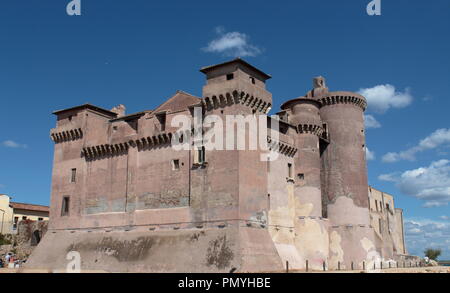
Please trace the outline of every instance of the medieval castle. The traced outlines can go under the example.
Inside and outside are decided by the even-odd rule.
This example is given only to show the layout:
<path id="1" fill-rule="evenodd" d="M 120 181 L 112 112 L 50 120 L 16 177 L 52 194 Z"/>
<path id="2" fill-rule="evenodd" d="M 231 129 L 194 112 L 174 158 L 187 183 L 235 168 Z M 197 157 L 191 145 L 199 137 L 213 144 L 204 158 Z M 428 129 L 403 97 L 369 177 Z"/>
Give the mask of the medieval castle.
<path id="1" fill-rule="evenodd" d="M 66 254 L 71 251 L 80 252 L 82 269 L 121 272 L 257 272 L 282 271 L 288 263 L 291 269 L 305 270 L 363 269 L 407 255 L 404 243 L 402 210 L 395 208 L 393 197 L 368 186 L 364 118 L 367 102 L 362 95 L 344 91 L 330 92 L 323 77 L 314 78 L 312 90 L 305 95 L 285 102 L 278 113 L 279 129 L 271 129 L 275 118 L 267 116 L 272 106 L 272 94 L 265 88 L 269 75 L 240 59 L 200 69 L 206 78 L 202 99 L 180 91 L 156 109 L 127 115 L 123 105 L 109 110 L 88 104 L 54 112 L 58 123 L 50 134 L 55 143 L 49 231 L 34 252 L 27 264 L 29 268 L 46 266 L 50 269 L 66 269 Z M 172 119 L 181 114 L 194 119 L 194 108 L 202 108 L 203 116 L 250 115 L 266 117 L 271 151 L 278 153 L 278 159 L 271 161 L 260 160 L 264 150 L 210 150 L 197 146 L 184 150 L 174 150 L 170 143 L 178 128 L 172 127 Z M 275 137 L 269 135 L 277 130 Z"/>

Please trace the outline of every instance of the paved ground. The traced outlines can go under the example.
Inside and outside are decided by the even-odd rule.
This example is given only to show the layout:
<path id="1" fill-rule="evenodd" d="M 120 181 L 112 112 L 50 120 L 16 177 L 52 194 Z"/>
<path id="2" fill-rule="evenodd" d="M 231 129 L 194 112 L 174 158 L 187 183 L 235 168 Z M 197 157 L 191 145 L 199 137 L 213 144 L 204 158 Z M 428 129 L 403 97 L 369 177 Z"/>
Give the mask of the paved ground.
<path id="1" fill-rule="evenodd" d="M 360 271 L 345 271 L 323 272 L 316 272 L 319 273 L 450 273 L 450 267 L 424 267 L 422 268 L 403 268 L 385 269 L 381 271 L 380 270 L 374 271 L 366 271 L 368 272 Z M 46 270 L 26 270 L 23 269 L 19 272 L 25 273 L 51 273 Z M 1 268 L 0 273 L 17 273 L 20 269 L 11 269 Z M 103 273 L 96 271 L 86 271 L 83 273 Z M 294 273 L 303 273 L 301 272 L 291 272 Z"/>

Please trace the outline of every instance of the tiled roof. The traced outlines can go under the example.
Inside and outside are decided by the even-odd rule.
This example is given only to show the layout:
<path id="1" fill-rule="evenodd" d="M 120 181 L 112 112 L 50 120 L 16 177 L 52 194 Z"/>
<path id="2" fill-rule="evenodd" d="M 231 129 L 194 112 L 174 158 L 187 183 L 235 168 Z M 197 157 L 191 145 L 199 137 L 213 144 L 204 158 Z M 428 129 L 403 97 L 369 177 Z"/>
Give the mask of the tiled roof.
<path id="1" fill-rule="evenodd" d="M 18 209 L 32 211 L 49 212 L 49 208 L 50 207 L 46 206 L 31 204 L 21 203 L 11 202 L 10 205 L 13 209 Z"/>

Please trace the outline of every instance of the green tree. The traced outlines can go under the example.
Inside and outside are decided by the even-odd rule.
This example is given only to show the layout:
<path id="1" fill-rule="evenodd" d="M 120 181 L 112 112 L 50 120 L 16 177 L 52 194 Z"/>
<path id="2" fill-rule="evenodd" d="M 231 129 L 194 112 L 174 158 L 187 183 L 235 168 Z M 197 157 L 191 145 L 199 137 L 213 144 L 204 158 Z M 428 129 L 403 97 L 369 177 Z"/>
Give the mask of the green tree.
<path id="1" fill-rule="evenodd" d="M 441 249 L 437 249 L 427 248 L 424 252 L 425 256 L 429 258 L 430 259 L 437 261 L 438 257 L 440 256 L 442 252 Z"/>

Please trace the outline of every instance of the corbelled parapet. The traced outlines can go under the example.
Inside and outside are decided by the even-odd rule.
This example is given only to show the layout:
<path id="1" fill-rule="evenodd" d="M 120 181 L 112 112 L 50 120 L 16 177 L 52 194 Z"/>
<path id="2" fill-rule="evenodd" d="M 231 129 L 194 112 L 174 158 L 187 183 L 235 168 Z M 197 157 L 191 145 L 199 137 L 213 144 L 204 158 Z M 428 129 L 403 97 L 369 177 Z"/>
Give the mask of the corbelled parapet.
<path id="1" fill-rule="evenodd" d="M 59 143 L 81 139 L 83 136 L 83 132 L 81 128 L 75 128 L 77 129 L 63 130 L 53 129 L 50 134 L 51 138 L 55 143 Z"/>
<path id="2" fill-rule="evenodd" d="M 241 59 L 238 58 L 231 61 L 215 65 L 202 68 L 201 72 L 205 74 L 207 79 L 207 83 L 203 88 L 203 97 L 205 107 L 208 111 L 233 105 L 243 105 L 251 110 L 248 112 L 267 114 L 270 110 L 272 106 L 272 94 L 266 90 L 266 81 L 272 77 Z"/>

